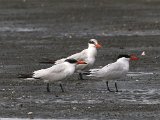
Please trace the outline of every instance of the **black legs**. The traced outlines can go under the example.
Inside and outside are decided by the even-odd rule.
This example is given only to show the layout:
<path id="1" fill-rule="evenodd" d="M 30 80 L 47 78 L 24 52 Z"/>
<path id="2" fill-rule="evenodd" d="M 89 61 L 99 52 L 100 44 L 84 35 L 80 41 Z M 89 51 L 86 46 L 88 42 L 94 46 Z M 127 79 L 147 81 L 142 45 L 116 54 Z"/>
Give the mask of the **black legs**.
<path id="1" fill-rule="evenodd" d="M 64 90 L 61 83 L 60 82 L 60 86 L 63 93 L 64 91 Z"/>
<path id="2" fill-rule="evenodd" d="M 47 92 L 50 92 L 49 83 L 47 83 Z"/>
<path id="3" fill-rule="evenodd" d="M 111 90 L 110 89 L 108 83 L 108 81 L 106 81 L 107 90 L 110 92 L 115 92 Z M 115 81 L 115 86 L 116 90 L 115 93 L 116 92 L 119 92 L 117 87 L 117 83 Z"/>
<path id="4" fill-rule="evenodd" d="M 109 87 L 108 82 L 107 80 L 106 82 L 107 90 L 110 92 L 112 92 Z"/>
<path id="5" fill-rule="evenodd" d="M 80 71 L 79 75 L 79 79 L 81 80 L 84 80 L 83 77 L 82 73 Z"/>
<path id="6" fill-rule="evenodd" d="M 117 87 L 117 83 L 115 82 L 116 93 L 117 92 L 119 92 Z"/>
<path id="7" fill-rule="evenodd" d="M 50 92 L 49 83 L 47 83 L 47 92 Z M 60 84 L 60 87 L 62 91 L 63 93 L 64 91 L 62 84 Z"/>
<path id="8" fill-rule="evenodd" d="M 119 92 L 117 85 L 116 81 L 115 83 L 115 87 L 116 91 L 112 91 L 109 87 L 109 84 L 107 80 L 106 82 L 107 90 L 110 92 Z M 50 92 L 50 87 L 48 86 L 50 86 L 48 82 L 47 85 L 47 92 Z M 65 92 L 61 83 L 59 84 L 62 91 L 63 92 Z"/>

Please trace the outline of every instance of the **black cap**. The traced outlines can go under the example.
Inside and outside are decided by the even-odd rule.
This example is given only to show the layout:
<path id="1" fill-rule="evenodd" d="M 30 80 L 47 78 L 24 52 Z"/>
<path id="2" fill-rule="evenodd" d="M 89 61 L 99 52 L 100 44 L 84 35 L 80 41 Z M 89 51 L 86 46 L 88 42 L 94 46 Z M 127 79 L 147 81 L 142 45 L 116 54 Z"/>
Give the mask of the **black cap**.
<path id="1" fill-rule="evenodd" d="M 95 42 L 91 40 L 87 43 L 94 44 L 95 44 Z"/>
<path id="2" fill-rule="evenodd" d="M 124 57 L 126 58 L 130 58 L 130 56 L 125 54 L 120 54 L 117 59 Z"/>
<path id="3" fill-rule="evenodd" d="M 64 61 L 71 63 L 77 63 L 77 60 L 73 59 L 67 59 Z"/>

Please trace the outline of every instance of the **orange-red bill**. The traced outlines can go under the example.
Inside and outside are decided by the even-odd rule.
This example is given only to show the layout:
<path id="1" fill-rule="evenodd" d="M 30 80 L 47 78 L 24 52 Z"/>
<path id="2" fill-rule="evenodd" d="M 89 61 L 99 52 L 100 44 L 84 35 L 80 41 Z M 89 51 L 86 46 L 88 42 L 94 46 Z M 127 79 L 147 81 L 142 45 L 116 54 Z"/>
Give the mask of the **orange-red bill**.
<path id="1" fill-rule="evenodd" d="M 77 64 L 88 64 L 84 61 L 80 60 L 81 61 L 77 61 Z"/>
<path id="2" fill-rule="evenodd" d="M 137 56 L 133 55 L 132 54 L 130 59 L 133 60 L 139 60 L 139 58 Z"/>
<path id="3" fill-rule="evenodd" d="M 101 48 L 102 46 L 101 45 L 97 43 L 95 46 L 97 47 L 95 48 Z"/>

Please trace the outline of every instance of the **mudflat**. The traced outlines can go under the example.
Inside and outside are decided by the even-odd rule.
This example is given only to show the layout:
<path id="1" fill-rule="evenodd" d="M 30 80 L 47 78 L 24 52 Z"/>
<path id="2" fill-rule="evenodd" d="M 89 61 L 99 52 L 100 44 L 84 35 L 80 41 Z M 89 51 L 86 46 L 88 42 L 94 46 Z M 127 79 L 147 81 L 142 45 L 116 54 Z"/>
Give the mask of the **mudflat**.
<path id="1" fill-rule="evenodd" d="M 159 72 L 160 68 L 160 9 L 160 0 L 71 0 L 0 0 L 0 59 L 0 117 L 5 118 L 32 118 L 77 119 L 92 119 L 137 120 L 148 120 L 152 119 L 157 120 L 160 118 L 160 76 Z M 102 44 L 103 48 L 99 49 L 96 62 L 93 68 L 106 65 L 115 61 L 117 56 L 122 53 L 129 54 L 136 54 L 140 58 L 138 61 L 130 62 L 130 72 L 124 80 L 117 80 L 118 87 L 122 92 L 115 93 L 107 91 L 105 81 L 100 79 L 85 77 L 86 80 L 77 80 L 77 73 L 69 78 L 70 79 L 60 81 L 64 85 L 65 93 L 62 93 L 59 87 L 59 82 L 51 85 L 51 93 L 46 93 L 46 84 L 42 81 L 31 81 L 17 78 L 18 73 L 30 73 L 36 70 L 48 67 L 52 65 L 41 64 L 39 63 L 43 58 L 47 58 L 55 60 L 68 56 L 87 48 L 87 44 L 90 38 L 96 39 Z M 114 89 L 114 81 L 109 81 L 111 89 Z M 140 56 L 143 51 L 147 52 L 145 56 Z"/>

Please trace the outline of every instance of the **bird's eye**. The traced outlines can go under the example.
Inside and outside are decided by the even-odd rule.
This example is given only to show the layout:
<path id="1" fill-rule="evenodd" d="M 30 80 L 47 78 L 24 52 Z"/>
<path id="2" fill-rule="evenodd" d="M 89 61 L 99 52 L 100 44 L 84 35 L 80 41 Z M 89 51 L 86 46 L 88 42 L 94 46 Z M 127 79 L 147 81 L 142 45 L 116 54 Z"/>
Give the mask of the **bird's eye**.
<path id="1" fill-rule="evenodd" d="M 93 41 L 89 41 L 90 44 L 94 44 L 94 42 Z"/>

